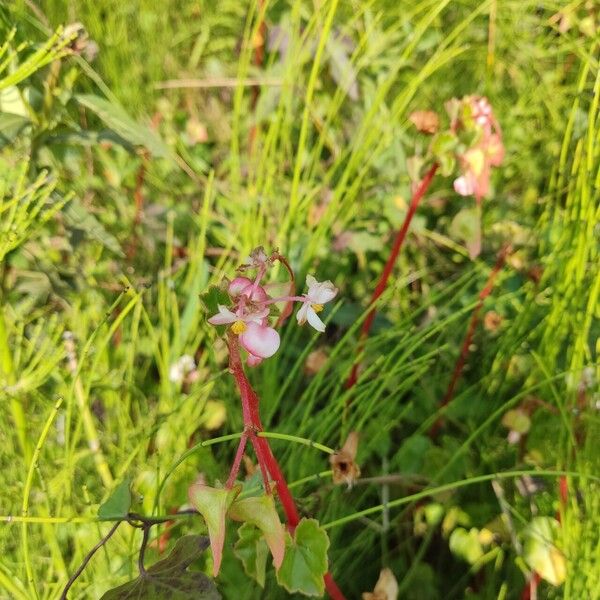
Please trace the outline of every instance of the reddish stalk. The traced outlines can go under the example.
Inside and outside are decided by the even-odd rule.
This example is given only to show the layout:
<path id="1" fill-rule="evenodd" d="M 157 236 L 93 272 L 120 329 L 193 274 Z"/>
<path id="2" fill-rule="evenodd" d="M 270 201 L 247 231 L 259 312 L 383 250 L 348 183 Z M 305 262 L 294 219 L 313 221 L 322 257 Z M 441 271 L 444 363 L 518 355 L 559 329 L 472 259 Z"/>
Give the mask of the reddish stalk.
<path id="1" fill-rule="evenodd" d="M 407 214 L 401 227 L 396 234 L 391 251 L 372 296 L 369 305 L 372 307 L 385 290 L 393 269 L 395 263 L 402 247 L 412 220 L 420 202 L 430 185 L 438 168 L 438 163 L 434 163 L 424 177 L 420 183 L 412 196 Z M 372 308 L 366 318 L 362 325 L 360 333 L 360 341 L 357 354 L 360 354 L 364 346 L 365 339 L 367 338 L 376 315 L 376 309 Z M 358 379 L 358 373 L 359 363 L 357 360 L 353 366 L 349 377 L 345 385 L 346 389 L 352 388 L 356 383 Z"/>
<path id="2" fill-rule="evenodd" d="M 480 313 L 485 300 L 492 292 L 497 276 L 504 266 L 506 258 L 510 250 L 510 246 L 506 245 L 502 249 L 492 270 L 489 275 L 485 285 L 479 294 L 478 298 L 478 302 L 473 311 L 469 324 L 451 380 L 446 392 L 440 404 L 440 408 L 447 406 L 453 399 L 456 387 L 463 370 L 470 351 L 469 349 L 476 329 L 480 319 Z M 432 439 L 436 437 L 443 424 L 443 419 L 440 417 L 431 428 L 429 434 Z"/>
<path id="3" fill-rule="evenodd" d="M 232 465 L 228 479 L 226 483 L 226 488 L 231 489 L 234 484 L 240 468 L 241 463 L 244 453 L 247 442 L 248 436 L 244 433 L 241 438 L 237 449 L 234 461 Z"/>
<path id="4" fill-rule="evenodd" d="M 249 438 L 254 448 L 263 476 L 267 493 L 270 493 L 269 474 L 275 482 L 276 487 L 288 524 L 288 528 L 292 533 L 300 521 L 300 517 L 292 495 L 283 474 L 266 438 L 258 437 L 257 433 L 263 430 L 259 412 L 259 398 L 251 386 L 245 372 L 241 361 L 238 338 L 233 334 L 229 332 L 227 339 L 229 351 L 229 367 L 235 379 L 241 398 L 245 432 L 240 442 L 227 484 L 230 488 L 238 474 L 247 438 Z M 325 587 L 333 600 L 346 600 L 330 573 L 326 573 L 324 577 Z"/>

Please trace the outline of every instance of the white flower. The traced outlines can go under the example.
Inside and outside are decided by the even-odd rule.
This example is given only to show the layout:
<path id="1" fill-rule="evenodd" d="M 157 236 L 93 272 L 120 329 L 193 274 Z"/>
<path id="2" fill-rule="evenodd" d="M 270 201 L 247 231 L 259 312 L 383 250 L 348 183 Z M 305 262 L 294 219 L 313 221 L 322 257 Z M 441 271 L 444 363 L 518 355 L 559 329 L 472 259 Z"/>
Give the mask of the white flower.
<path id="1" fill-rule="evenodd" d="M 192 356 L 186 354 L 180 357 L 175 363 L 170 366 L 169 373 L 169 378 L 172 383 L 181 383 L 186 375 L 187 375 L 197 367 Z"/>
<path id="2" fill-rule="evenodd" d="M 296 316 L 299 324 L 301 325 L 308 321 L 311 326 L 320 332 L 325 332 L 325 326 L 316 313 L 323 311 L 323 305 L 333 299 L 337 294 L 338 290 L 330 281 L 318 282 L 312 275 L 307 275 L 306 282 L 308 287 L 308 291 L 304 296 L 305 300 L 302 306 L 298 311 Z"/>

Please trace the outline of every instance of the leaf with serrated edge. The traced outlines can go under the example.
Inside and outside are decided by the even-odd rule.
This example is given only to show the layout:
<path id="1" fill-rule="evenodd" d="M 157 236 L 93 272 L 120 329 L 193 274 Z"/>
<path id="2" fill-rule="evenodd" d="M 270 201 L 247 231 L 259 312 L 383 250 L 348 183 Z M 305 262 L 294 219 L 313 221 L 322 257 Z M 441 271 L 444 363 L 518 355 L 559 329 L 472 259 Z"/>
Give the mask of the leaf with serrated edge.
<path id="1" fill-rule="evenodd" d="M 245 572 L 248 576 L 256 580 L 260 586 L 264 588 L 265 580 L 265 575 L 268 553 L 268 548 L 262 533 L 259 529 L 248 523 L 244 523 L 238 530 L 238 540 L 234 547 L 234 553 L 241 561 Z"/>
<path id="2" fill-rule="evenodd" d="M 240 491 L 242 486 L 237 486 L 231 489 L 219 488 L 215 488 L 202 484 L 193 484 L 189 490 L 189 498 L 191 503 L 195 507 L 205 520 L 208 530 L 213 558 L 213 576 L 217 576 L 219 572 L 221 563 L 225 536 L 225 516 L 231 504 Z"/>
<path id="3" fill-rule="evenodd" d="M 214 583 L 205 573 L 186 570 L 190 565 L 201 556 L 208 546 L 208 540 L 205 536 L 188 535 L 179 539 L 169 556 L 153 565 L 137 578 L 118 587 L 108 591 L 102 596 L 101 600 L 135 600 L 143 598 L 145 600 L 220 600 L 221 597 Z"/>
<path id="4" fill-rule="evenodd" d="M 232 519 L 252 524 L 259 528 L 262 532 L 273 557 L 273 563 L 276 569 L 280 569 L 285 553 L 285 532 L 278 515 L 272 495 L 261 495 L 263 496 L 251 497 L 233 502 L 229 510 L 229 515 Z"/>
<path id="5" fill-rule="evenodd" d="M 324 592 L 324 582 L 323 578 L 328 568 L 327 552 L 329 545 L 329 540 L 325 530 L 321 528 L 315 519 L 302 519 L 296 528 L 293 539 L 288 535 L 288 544 L 283 562 L 277 573 L 277 582 L 291 593 L 299 592 L 308 596 L 322 596 Z"/>
<path id="6" fill-rule="evenodd" d="M 127 516 L 131 505 L 131 490 L 130 492 L 131 481 L 127 479 L 119 484 L 113 491 L 109 497 L 98 509 L 98 517 L 102 520 L 108 520 L 124 518 Z"/>

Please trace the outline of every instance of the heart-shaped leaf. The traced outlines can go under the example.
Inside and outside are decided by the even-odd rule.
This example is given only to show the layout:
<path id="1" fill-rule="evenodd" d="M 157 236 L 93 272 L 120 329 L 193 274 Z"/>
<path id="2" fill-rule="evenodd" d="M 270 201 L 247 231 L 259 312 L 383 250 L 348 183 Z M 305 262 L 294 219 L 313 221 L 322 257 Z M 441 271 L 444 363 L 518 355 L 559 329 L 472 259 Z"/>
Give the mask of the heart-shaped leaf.
<path id="1" fill-rule="evenodd" d="M 264 495 L 260 496 L 250 497 L 233 502 L 229 510 L 229 516 L 234 520 L 252 524 L 258 528 L 262 533 L 273 557 L 273 563 L 276 569 L 279 569 L 284 558 L 285 550 L 285 532 L 278 515 L 272 495 Z"/>
<path id="2" fill-rule="evenodd" d="M 132 482 L 128 479 L 124 479 L 113 491 L 109 498 L 98 508 L 98 517 L 102 520 L 106 520 L 123 519 L 127 517 L 131 504 L 131 494 L 130 487 Z"/>
<path id="3" fill-rule="evenodd" d="M 325 530 L 321 528 L 315 519 L 302 519 L 296 528 L 293 539 L 288 535 L 288 544 L 283 562 L 277 573 L 277 582 L 291 593 L 299 592 L 309 596 L 322 596 L 324 592 L 324 582 L 323 578 L 328 568 L 327 552 L 329 545 L 329 540 Z"/>
<path id="4" fill-rule="evenodd" d="M 188 535 L 179 539 L 170 555 L 152 566 L 137 578 L 118 587 L 108 591 L 102 596 L 101 600 L 136 600 L 142 598 L 146 600 L 219 600 L 221 597 L 213 581 L 202 572 L 191 572 L 186 569 L 201 556 L 208 546 L 208 539 L 202 536 Z"/>
<path id="5" fill-rule="evenodd" d="M 264 588 L 266 567 L 268 554 L 268 548 L 262 533 L 259 529 L 248 523 L 244 523 L 238 530 L 238 536 L 239 538 L 234 547 L 234 553 L 241 561 L 245 571 L 248 576 L 256 580 L 260 586 Z"/>
<path id="6" fill-rule="evenodd" d="M 193 484 L 189 490 L 189 498 L 191 503 L 203 517 L 207 526 L 209 535 L 211 548 L 213 556 L 213 577 L 219 573 L 221 562 L 225 536 L 225 516 L 231 504 L 240 491 L 242 486 L 237 486 L 231 489 L 219 488 L 215 488 L 202 484 Z"/>

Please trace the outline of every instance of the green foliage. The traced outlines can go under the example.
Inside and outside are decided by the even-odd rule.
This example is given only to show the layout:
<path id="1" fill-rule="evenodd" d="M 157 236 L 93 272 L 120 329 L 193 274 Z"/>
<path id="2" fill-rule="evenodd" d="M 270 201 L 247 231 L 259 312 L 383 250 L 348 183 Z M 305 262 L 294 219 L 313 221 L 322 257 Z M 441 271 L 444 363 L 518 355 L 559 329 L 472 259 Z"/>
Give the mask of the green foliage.
<path id="1" fill-rule="evenodd" d="M 266 495 L 250 497 L 243 499 L 237 499 L 231 504 L 228 514 L 234 520 L 253 525 L 260 530 L 271 552 L 275 568 L 279 569 L 284 558 L 285 546 L 285 530 L 279 519 L 274 500 L 272 495 Z"/>
<path id="2" fill-rule="evenodd" d="M 237 486 L 231 489 L 223 488 L 214 488 L 201 484 L 195 484 L 189 489 L 190 501 L 202 516 L 208 530 L 213 558 L 213 577 L 219 573 L 222 557 L 226 527 L 226 516 L 232 503 L 241 490 L 241 486 Z"/>
<path id="3" fill-rule="evenodd" d="M 327 534 L 315 519 L 302 519 L 296 528 L 293 537 L 287 536 L 286 552 L 281 566 L 277 573 L 277 582 L 291 593 L 298 592 L 308 596 L 322 596 L 324 591 L 323 577 L 328 569 L 327 553 L 329 546 L 329 540 Z"/>
<path id="4" fill-rule="evenodd" d="M 148 600 L 218 600 L 222 597 L 218 592 L 215 585 L 204 573 L 189 571 L 188 567 L 197 560 L 208 546 L 208 540 L 202 536 L 187 535 L 179 539 L 168 557 L 156 563 L 135 579 L 107 592 L 102 596 L 102 600 L 122 600 L 138 598 L 144 598 Z"/>
<path id="5" fill-rule="evenodd" d="M 107 126 L 133 146 L 140 146 L 160 158 L 168 158 L 171 154 L 169 149 L 156 133 L 152 131 L 149 127 L 140 125 L 130 117 L 123 107 L 108 101 L 100 97 L 88 94 L 75 95 L 75 100 L 81 105 L 87 108 L 97 115 Z"/>
<path id="6" fill-rule="evenodd" d="M 98 517 L 102 520 L 124 519 L 128 513 L 132 502 L 131 491 L 131 480 L 127 479 L 118 484 L 109 497 L 98 509 Z"/>
<path id="7" fill-rule="evenodd" d="M 244 570 L 247 575 L 257 581 L 257 582 L 263 589 L 265 585 L 265 580 L 267 561 L 269 550 L 264 537 L 262 531 L 249 523 L 244 523 L 238 529 L 238 539 L 234 547 L 235 554 L 243 564 Z"/>

